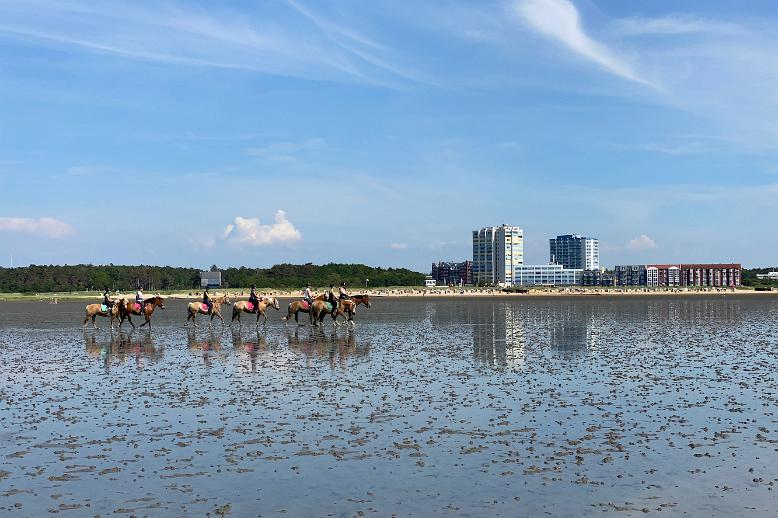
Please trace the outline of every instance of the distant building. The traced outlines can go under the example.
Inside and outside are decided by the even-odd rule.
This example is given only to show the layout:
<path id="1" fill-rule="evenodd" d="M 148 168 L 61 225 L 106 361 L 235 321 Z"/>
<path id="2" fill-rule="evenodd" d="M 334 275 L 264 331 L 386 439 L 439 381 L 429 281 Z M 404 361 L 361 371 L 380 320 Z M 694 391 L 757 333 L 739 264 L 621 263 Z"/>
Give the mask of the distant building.
<path id="1" fill-rule="evenodd" d="M 763 274 L 756 274 L 757 279 L 761 280 L 765 280 L 778 281 L 778 271 L 773 271 Z"/>
<path id="2" fill-rule="evenodd" d="M 688 287 L 736 287 L 741 285 L 741 265 L 736 263 L 712 264 L 664 264 L 615 266 L 615 280 L 617 286 Z"/>
<path id="3" fill-rule="evenodd" d="M 425 286 L 428 288 L 435 287 L 436 285 L 436 280 L 430 276 L 426 276 L 425 279 Z"/>
<path id="4" fill-rule="evenodd" d="M 473 262 L 469 260 L 461 262 L 441 262 L 432 264 L 431 276 L 436 282 L 437 286 L 460 286 L 473 284 Z"/>
<path id="5" fill-rule="evenodd" d="M 646 286 L 646 269 L 647 269 L 646 265 L 619 265 L 614 267 L 614 284 L 617 286 Z"/>
<path id="6" fill-rule="evenodd" d="M 201 288 L 209 287 L 207 288 L 221 287 L 222 282 L 221 279 L 221 272 L 219 271 L 211 272 L 213 271 L 200 271 L 200 284 Z"/>
<path id="7" fill-rule="evenodd" d="M 600 286 L 614 286 L 614 272 L 603 271 L 602 269 L 597 269 L 595 270 L 584 270 L 582 276 L 582 285 L 591 287 Z"/>
<path id="8" fill-rule="evenodd" d="M 599 246 L 597 238 L 586 237 L 576 234 L 562 235 L 549 239 L 549 261 L 554 264 L 562 264 L 565 268 L 591 270 L 597 270 L 600 268 L 599 253 Z"/>
<path id="9" fill-rule="evenodd" d="M 513 285 L 518 286 L 563 286 L 582 285 L 583 270 L 579 269 L 568 269 L 559 264 L 549 264 L 545 265 L 519 265 L 514 267 Z"/>
<path id="10" fill-rule="evenodd" d="M 520 227 L 504 225 L 497 227 L 486 227 L 472 232 L 473 252 L 473 282 L 477 284 L 495 284 L 508 285 L 512 284 L 515 267 L 523 264 L 523 231 Z"/>

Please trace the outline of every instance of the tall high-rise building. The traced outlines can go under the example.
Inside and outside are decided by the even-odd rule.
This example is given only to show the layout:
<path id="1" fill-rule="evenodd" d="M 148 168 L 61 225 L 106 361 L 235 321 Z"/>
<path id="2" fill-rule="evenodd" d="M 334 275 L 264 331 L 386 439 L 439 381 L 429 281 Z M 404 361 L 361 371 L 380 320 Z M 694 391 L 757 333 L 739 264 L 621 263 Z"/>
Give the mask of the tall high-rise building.
<path id="1" fill-rule="evenodd" d="M 576 234 L 562 235 L 549 239 L 550 248 L 549 261 L 554 264 L 560 264 L 567 268 L 573 269 L 594 270 L 599 269 L 599 247 L 597 238 L 586 237 Z"/>
<path id="2" fill-rule="evenodd" d="M 520 227 L 504 225 L 497 227 L 486 227 L 472 232 L 473 244 L 473 276 L 475 284 L 495 284 L 512 285 L 514 267 L 523 264 L 523 231 Z"/>

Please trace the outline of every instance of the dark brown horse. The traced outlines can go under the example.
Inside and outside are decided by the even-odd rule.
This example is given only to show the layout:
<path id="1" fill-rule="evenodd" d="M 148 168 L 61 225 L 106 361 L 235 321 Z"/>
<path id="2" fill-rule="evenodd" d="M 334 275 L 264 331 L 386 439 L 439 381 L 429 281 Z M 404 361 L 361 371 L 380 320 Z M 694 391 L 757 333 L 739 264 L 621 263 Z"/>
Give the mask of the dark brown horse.
<path id="1" fill-rule="evenodd" d="M 356 308 L 357 304 L 354 300 L 343 299 L 332 309 L 331 315 L 334 321 L 333 325 L 339 325 L 338 320 L 339 315 L 344 317 L 345 324 L 355 325 L 353 318 L 356 313 Z"/>
<path id="2" fill-rule="evenodd" d="M 308 313 L 310 312 L 310 307 L 305 307 L 306 303 L 301 300 L 295 300 L 289 304 L 288 309 L 288 314 L 282 319 L 288 322 L 288 321 L 294 313 L 295 320 L 298 325 L 305 325 L 299 323 L 298 316 L 299 312 Z M 314 300 L 323 300 L 323 296 L 319 296 Z"/>
<path id="3" fill-rule="evenodd" d="M 122 302 L 119 313 L 120 315 L 120 321 L 119 325 L 120 329 L 126 317 L 134 329 L 135 326 L 131 319 L 131 315 L 139 315 L 145 317 L 145 322 L 140 326 L 142 327 L 148 324 L 151 328 L 151 316 L 157 306 L 164 310 L 164 300 L 161 296 L 157 295 L 153 297 L 145 300 L 142 308 L 138 303 L 129 301 L 125 298 Z"/>

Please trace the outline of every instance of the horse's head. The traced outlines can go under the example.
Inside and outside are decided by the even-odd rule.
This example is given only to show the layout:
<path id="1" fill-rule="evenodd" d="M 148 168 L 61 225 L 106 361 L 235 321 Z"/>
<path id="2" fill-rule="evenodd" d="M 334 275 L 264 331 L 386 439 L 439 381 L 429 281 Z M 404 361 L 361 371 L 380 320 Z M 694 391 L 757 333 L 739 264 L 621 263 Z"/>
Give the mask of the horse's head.
<path id="1" fill-rule="evenodd" d="M 230 303 L 230 298 L 228 293 L 225 293 L 222 298 L 222 303 L 226 305 L 229 305 Z"/>
<path id="2" fill-rule="evenodd" d="M 162 309 L 165 309 L 164 303 L 164 299 L 159 295 L 156 295 L 154 298 L 154 304 L 159 306 L 161 310 Z"/>
<path id="3" fill-rule="evenodd" d="M 274 297 L 269 297 L 268 301 L 269 300 L 271 304 L 274 309 L 278 310 L 280 306 L 278 300 Z"/>
<path id="4" fill-rule="evenodd" d="M 370 300 L 368 295 L 364 295 L 363 298 L 364 303 L 367 308 L 370 308 L 371 306 Z"/>

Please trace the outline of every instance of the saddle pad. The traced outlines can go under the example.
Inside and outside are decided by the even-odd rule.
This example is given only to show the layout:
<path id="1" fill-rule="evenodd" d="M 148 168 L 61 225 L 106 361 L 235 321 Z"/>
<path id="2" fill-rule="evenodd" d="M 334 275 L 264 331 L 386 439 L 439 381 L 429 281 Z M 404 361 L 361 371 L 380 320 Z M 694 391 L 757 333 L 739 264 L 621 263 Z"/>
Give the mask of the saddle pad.
<path id="1" fill-rule="evenodd" d="M 327 302 L 325 302 L 325 307 L 328 312 L 330 312 L 333 310 L 333 306 L 331 303 Z"/>
<path id="2" fill-rule="evenodd" d="M 309 308 L 309 306 L 308 302 L 303 300 L 302 302 L 301 300 L 301 308 L 305 310 L 308 310 Z"/>
<path id="3" fill-rule="evenodd" d="M 106 312 L 108 311 L 108 307 L 104 304 L 102 304 L 101 307 L 101 312 Z"/>
<path id="4" fill-rule="evenodd" d="M 208 305 L 204 303 L 201 303 L 201 310 L 205 312 L 208 312 Z"/>
<path id="5" fill-rule="evenodd" d="M 141 311 L 141 306 L 140 304 L 136 302 L 133 307 L 135 311 Z"/>
<path id="6" fill-rule="evenodd" d="M 246 303 L 246 308 L 250 311 L 254 311 L 255 306 L 254 305 L 253 303 L 249 302 Z"/>

